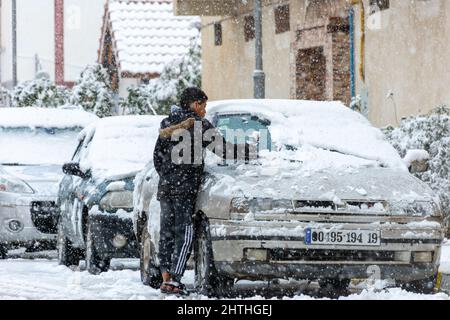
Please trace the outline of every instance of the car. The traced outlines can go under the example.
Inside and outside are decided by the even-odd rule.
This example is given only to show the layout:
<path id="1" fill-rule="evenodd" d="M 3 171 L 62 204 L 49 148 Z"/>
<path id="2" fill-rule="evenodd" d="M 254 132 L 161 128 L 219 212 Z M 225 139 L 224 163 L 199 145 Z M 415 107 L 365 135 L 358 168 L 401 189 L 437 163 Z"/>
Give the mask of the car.
<path id="1" fill-rule="evenodd" d="M 221 131 L 229 142 L 237 142 L 236 130 L 246 133 L 239 138 L 258 142 L 258 159 L 249 163 L 222 160 L 208 152 L 206 158 L 205 175 L 196 201 L 194 251 L 195 287 L 199 293 L 220 296 L 230 291 L 236 280 L 304 279 L 318 282 L 323 292 L 344 292 L 352 279 L 367 279 L 375 277 L 392 280 L 403 287 L 423 292 L 432 291 L 438 272 L 441 247 L 444 237 L 444 218 L 438 197 L 426 184 L 413 176 L 404 161 L 384 137 L 381 131 L 371 125 L 367 119 L 338 102 L 263 100 L 228 100 L 208 103 L 207 116 Z M 156 195 L 159 177 L 150 161 L 144 170 L 135 179 L 133 226 L 140 245 L 141 277 L 143 283 L 156 288 L 161 283 L 158 258 L 160 207 Z"/>
<path id="2" fill-rule="evenodd" d="M 71 160 L 63 165 L 64 177 L 60 182 L 57 205 L 59 212 L 57 247 L 59 264 L 70 266 L 78 266 L 81 259 L 85 259 L 87 270 L 94 275 L 109 270 L 111 258 L 132 258 L 138 256 L 138 249 L 132 228 L 132 220 L 134 179 L 137 172 L 141 171 L 152 156 L 162 116 L 115 116 L 101 119 L 81 132 L 78 138 L 79 142 Z"/>
<path id="3" fill-rule="evenodd" d="M 62 176 L 61 165 L 70 158 L 73 149 L 77 143 L 77 136 L 82 129 L 98 119 L 96 115 L 74 108 L 59 108 L 55 109 L 28 107 L 24 108 L 0 108 L 0 256 L 5 258 L 8 250 L 13 248 L 25 246 L 28 251 L 54 247 L 56 236 L 56 201 L 58 184 Z"/>

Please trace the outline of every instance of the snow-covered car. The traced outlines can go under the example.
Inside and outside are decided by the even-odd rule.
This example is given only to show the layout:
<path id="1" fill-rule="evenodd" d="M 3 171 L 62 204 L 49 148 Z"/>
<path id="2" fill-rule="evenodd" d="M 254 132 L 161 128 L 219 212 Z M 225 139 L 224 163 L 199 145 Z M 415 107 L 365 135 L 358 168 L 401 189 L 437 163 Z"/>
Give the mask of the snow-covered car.
<path id="1" fill-rule="evenodd" d="M 395 280 L 397 284 L 419 291 L 432 290 L 437 276 L 444 233 L 444 219 L 438 199 L 428 186 L 410 174 L 405 163 L 379 130 L 371 125 L 364 117 L 338 102 L 322 102 L 287 100 L 233 100 L 208 103 L 207 117 L 226 135 L 227 140 L 236 142 L 235 129 L 241 129 L 246 133 L 244 138 L 258 141 L 259 158 L 247 164 L 242 162 L 225 163 L 210 153 L 206 156 L 205 178 L 197 198 L 194 247 L 195 285 L 200 294 L 222 294 L 238 279 L 263 280 L 286 278 L 317 280 L 322 288 L 345 289 L 353 278 L 378 278 Z M 144 283 L 156 287 L 160 282 L 158 253 L 160 206 L 156 198 L 158 176 L 151 161 L 136 178 L 134 196 L 134 229 L 141 244 L 141 278 Z"/>
<path id="2" fill-rule="evenodd" d="M 61 165 L 69 159 L 77 142 L 77 136 L 84 127 L 97 120 L 96 116 L 78 109 L 62 108 L 57 109 L 37 108 L 0 108 L 0 252 L 0 256 L 4 256 L 9 248 L 20 246 L 25 246 L 31 249 L 54 244 L 56 237 L 56 214 L 55 208 L 59 180 L 63 177 Z"/>
<path id="3" fill-rule="evenodd" d="M 112 258 L 128 258 L 137 257 L 138 249 L 132 228 L 133 192 L 134 186 L 133 181 L 137 172 L 142 170 L 148 161 L 152 158 L 154 145 L 157 138 L 162 117 L 158 116 L 119 116 L 103 118 L 80 133 L 78 146 L 70 162 L 63 165 L 63 170 L 66 174 L 60 183 L 57 204 L 60 210 L 57 245 L 59 263 L 67 266 L 79 264 L 80 259 L 85 258 L 87 270 L 91 273 L 96 274 L 108 270 Z"/>

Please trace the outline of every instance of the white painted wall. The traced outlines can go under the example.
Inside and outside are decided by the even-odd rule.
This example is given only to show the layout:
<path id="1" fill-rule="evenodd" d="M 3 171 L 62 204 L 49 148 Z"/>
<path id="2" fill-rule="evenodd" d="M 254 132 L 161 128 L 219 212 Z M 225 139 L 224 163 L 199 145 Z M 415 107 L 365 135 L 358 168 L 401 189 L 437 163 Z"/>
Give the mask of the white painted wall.
<path id="1" fill-rule="evenodd" d="M 55 70 L 54 63 L 55 59 L 54 52 L 54 0 L 17 0 L 18 80 L 20 82 L 33 79 L 35 74 L 35 55 L 37 54 L 43 70 L 49 73 L 53 81 Z M 75 81 L 86 64 L 96 63 L 105 0 L 65 0 L 65 81 Z M 1 17 L 2 36 L 1 43 L 1 81 L 6 85 L 12 81 L 12 30 L 11 26 L 12 10 L 10 0 L 2 0 Z"/>
<path id="2" fill-rule="evenodd" d="M 84 67 L 97 61 L 100 42 L 101 31 L 105 0 L 65 0 L 65 77 L 66 81 L 75 81 Z"/>

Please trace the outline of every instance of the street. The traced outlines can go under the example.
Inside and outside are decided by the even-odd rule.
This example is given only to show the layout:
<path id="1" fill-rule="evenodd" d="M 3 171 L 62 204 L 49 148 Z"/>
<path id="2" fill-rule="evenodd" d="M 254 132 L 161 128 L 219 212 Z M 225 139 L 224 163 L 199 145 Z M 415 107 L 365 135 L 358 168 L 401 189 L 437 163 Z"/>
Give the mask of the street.
<path id="1" fill-rule="evenodd" d="M 32 300 L 36 299 L 43 300 L 138 300 L 191 299 L 197 300 L 209 298 L 192 293 L 188 297 L 182 298 L 162 295 L 159 291 L 143 285 L 140 280 L 139 263 L 138 259 L 115 259 L 112 264 L 112 270 L 98 275 L 91 275 L 86 270 L 75 271 L 57 264 L 56 253 L 52 251 L 42 253 L 26 254 L 17 249 L 10 259 L 0 261 L 0 300 Z M 316 284 L 312 283 L 308 286 L 307 282 L 289 281 L 281 281 L 277 286 L 263 282 L 238 281 L 231 296 L 234 299 L 254 299 L 273 298 L 293 300 L 327 299 L 318 297 Z M 443 293 L 431 295 L 422 295 L 408 292 L 398 288 L 391 288 L 383 290 L 366 290 L 353 285 L 350 289 L 352 294 L 346 297 L 338 298 L 344 300 L 418 300 L 450 300 L 450 295 Z M 442 257 L 442 270 L 450 271 L 450 242 L 444 246 Z M 187 285 L 189 289 L 193 289 L 194 274 L 193 270 L 187 270 L 183 280 Z"/>

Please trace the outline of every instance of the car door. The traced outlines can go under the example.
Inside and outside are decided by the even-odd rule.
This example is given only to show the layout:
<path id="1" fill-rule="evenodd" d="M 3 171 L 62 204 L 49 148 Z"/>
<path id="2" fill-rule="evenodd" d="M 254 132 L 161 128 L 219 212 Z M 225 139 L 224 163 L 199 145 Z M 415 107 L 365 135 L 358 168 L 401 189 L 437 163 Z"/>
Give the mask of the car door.
<path id="1" fill-rule="evenodd" d="M 82 239 L 80 239 L 81 235 L 79 230 L 79 223 L 81 218 L 78 213 L 81 211 L 81 203 L 78 196 L 80 187 L 83 183 L 83 179 L 79 177 L 65 174 L 60 184 L 59 194 L 58 198 L 60 210 L 62 226 L 63 226 L 64 233 L 67 237 L 74 245 L 83 243 Z M 72 162 L 79 163 L 81 159 L 87 155 L 89 148 L 89 144 L 92 139 L 92 135 L 91 138 L 81 140 L 71 160 Z"/>

